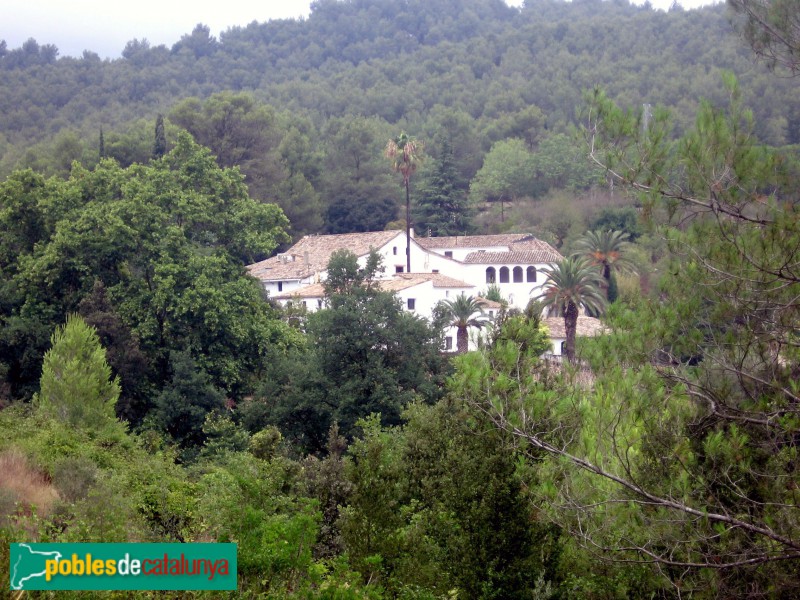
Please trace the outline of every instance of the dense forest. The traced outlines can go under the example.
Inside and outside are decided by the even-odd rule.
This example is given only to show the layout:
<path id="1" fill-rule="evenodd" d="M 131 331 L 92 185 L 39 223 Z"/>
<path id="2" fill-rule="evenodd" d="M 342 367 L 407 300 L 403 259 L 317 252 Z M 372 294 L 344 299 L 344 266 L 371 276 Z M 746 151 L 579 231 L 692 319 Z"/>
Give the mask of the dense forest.
<path id="1" fill-rule="evenodd" d="M 455 599 L 790 598 L 800 593 L 799 471 L 800 126 L 798 0 L 729 0 L 729 5 L 663 12 L 617 0 L 531 0 L 517 10 L 498 0 L 316 0 L 309 18 L 232 27 L 216 40 L 202 23 L 169 48 L 131 39 L 120 59 L 64 58 L 44 40 L 0 50 L 0 572 L 8 565 L 9 541 L 237 542 L 240 589 L 230 597 Z M 473 305 L 462 316 L 445 307 L 429 321 L 409 312 L 375 282 L 384 268 L 375 254 L 364 266 L 348 251 L 333 254 L 324 285 L 327 307 L 314 313 L 275 304 L 244 268 L 309 233 L 341 233 L 405 227 L 405 191 L 410 191 L 411 221 L 421 236 L 526 231 L 550 242 L 567 258 L 550 267 L 547 291 L 524 311 L 504 310 L 490 326 Z M 604 335 L 569 342 L 564 363 L 542 359 L 550 340 L 541 320 L 549 306 L 568 325 L 581 307 L 603 319 Z M 478 351 L 443 354 L 443 328 L 459 322 L 482 333 Z M 404 180 L 388 149 L 412 142 L 420 167 Z M 503 303 L 499 288 L 479 292 Z M 162 597 L 206 597 L 172 591 Z"/>

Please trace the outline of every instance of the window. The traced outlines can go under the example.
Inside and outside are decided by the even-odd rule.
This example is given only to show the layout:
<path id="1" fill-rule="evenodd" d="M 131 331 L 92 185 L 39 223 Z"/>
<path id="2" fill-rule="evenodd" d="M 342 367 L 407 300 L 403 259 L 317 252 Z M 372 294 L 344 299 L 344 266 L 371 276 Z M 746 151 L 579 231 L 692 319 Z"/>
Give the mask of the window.
<path id="1" fill-rule="evenodd" d="M 494 318 L 494 312 L 495 311 L 491 310 L 489 312 L 489 318 L 492 319 Z"/>
<path id="2" fill-rule="evenodd" d="M 400 265 L 397 265 L 395 268 L 395 272 L 398 273 L 403 273 L 404 269 L 404 267 Z"/>
<path id="3" fill-rule="evenodd" d="M 566 341 L 562 341 L 560 347 L 560 354 L 564 356 L 566 356 Z"/>
<path id="4" fill-rule="evenodd" d="M 415 310 L 415 299 L 413 298 L 409 298 L 407 302 L 408 308 L 410 310 Z"/>
<path id="5" fill-rule="evenodd" d="M 445 251 L 444 254 L 445 257 L 449 258 L 453 258 L 453 252 L 451 251 Z"/>
<path id="6" fill-rule="evenodd" d="M 439 269 L 434 269 L 433 268 L 432 273 L 439 273 Z"/>
<path id="7" fill-rule="evenodd" d="M 489 266 L 486 270 L 486 283 L 494 284 L 496 281 L 496 273 L 494 268 Z"/>
<path id="8" fill-rule="evenodd" d="M 283 282 L 281 281 L 277 282 L 278 292 L 282 292 L 283 290 Z"/>
<path id="9" fill-rule="evenodd" d="M 395 247 L 397 246 L 393 247 L 393 255 L 397 255 L 397 247 Z"/>
<path id="10" fill-rule="evenodd" d="M 518 266 L 513 268 L 513 282 L 516 283 L 522 283 L 523 281 L 523 271 L 522 267 Z"/>
<path id="11" fill-rule="evenodd" d="M 527 267 L 527 282 L 536 282 L 537 280 L 537 275 L 536 268 L 532 266 L 528 266 L 530 267 Z"/>
<path id="12" fill-rule="evenodd" d="M 318 309 L 321 309 L 323 304 L 323 300 L 322 299 L 318 299 L 317 301 L 317 305 Z"/>
<path id="13" fill-rule="evenodd" d="M 452 336 L 446 336 L 445 339 L 445 350 L 447 351 L 451 351 L 453 347 L 453 340 Z"/>
<path id="14" fill-rule="evenodd" d="M 308 301 L 304 300 L 302 302 L 304 308 L 307 308 L 307 302 Z"/>
<path id="15" fill-rule="evenodd" d="M 499 282 L 502 283 L 509 283 L 509 269 L 505 266 L 500 268 L 499 275 Z"/>

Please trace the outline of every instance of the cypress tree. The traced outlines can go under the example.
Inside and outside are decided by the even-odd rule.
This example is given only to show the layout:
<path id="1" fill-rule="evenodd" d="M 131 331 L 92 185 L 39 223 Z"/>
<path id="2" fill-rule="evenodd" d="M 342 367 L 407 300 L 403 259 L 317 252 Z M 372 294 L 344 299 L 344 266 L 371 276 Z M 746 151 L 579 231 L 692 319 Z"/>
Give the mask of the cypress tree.
<path id="1" fill-rule="evenodd" d="M 415 219 L 421 235 L 427 235 L 429 231 L 431 236 L 463 235 L 471 231 L 470 210 L 466 193 L 457 187 L 458 175 L 451 145 L 448 139 L 442 139 L 440 155 L 419 190 L 418 209 Z"/>
<path id="2" fill-rule="evenodd" d="M 163 157 L 167 149 L 167 145 L 164 124 L 164 119 L 162 114 L 158 114 L 155 129 L 155 138 L 152 157 L 156 159 Z"/>

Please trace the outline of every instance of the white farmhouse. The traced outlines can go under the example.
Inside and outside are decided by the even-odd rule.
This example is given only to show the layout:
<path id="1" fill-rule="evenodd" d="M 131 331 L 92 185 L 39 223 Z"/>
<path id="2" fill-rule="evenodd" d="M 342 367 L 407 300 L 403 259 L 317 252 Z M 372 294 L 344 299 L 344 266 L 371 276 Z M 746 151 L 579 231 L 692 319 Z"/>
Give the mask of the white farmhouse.
<path id="1" fill-rule="evenodd" d="M 371 251 L 375 251 L 382 257 L 385 270 L 382 276 L 381 287 L 396 294 L 407 310 L 429 319 L 437 303 L 463 294 L 479 298 L 491 286 L 496 286 L 509 306 L 523 310 L 531 299 L 540 294 L 546 279 L 542 269 L 563 258 L 552 246 L 528 234 L 510 234 L 419 238 L 413 237 L 407 247 L 405 231 L 399 230 L 376 232 L 306 236 L 285 252 L 248 266 L 249 273 L 260 280 L 271 297 L 283 305 L 291 303 L 301 305 L 312 312 L 325 306 L 323 283 L 331 255 L 337 250 L 346 249 L 356 254 L 363 267 Z M 483 301 L 484 307 L 489 317 L 494 317 L 500 305 Z M 406 274 L 406 252 L 410 252 L 412 272 Z M 455 339 L 455 331 L 447 331 L 447 338 Z M 557 354 L 561 344 L 555 343 L 554 349 Z"/>

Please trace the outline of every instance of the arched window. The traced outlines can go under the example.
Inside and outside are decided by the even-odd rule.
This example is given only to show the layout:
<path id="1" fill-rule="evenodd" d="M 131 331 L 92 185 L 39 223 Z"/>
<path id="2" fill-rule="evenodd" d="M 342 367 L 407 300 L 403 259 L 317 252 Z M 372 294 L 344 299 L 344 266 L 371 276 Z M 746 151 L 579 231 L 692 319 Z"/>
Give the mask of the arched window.
<path id="1" fill-rule="evenodd" d="M 494 267 L 488 267 L 486 270 L 486 283 L 494 284 L 496 281 L 496 273 Z"/>
<path id="2" fill-rule="evenodd" d="M 522 283 L 523 281 L 523 271 L 522 267 L 518 266 L 513 268 L 513 282 L 516 283 Z"/>
<path id="3" fill-rule="evenodd" d="M 500 268 L 499 275 L 499 282 L 502 283 L 509 283 L 509 269 L 505 266 Z"/>
<path id="4" fill-rule="evenodd" d="M 531 266 L 527 267 L 526 277 L 526 281 L 529 282 L 536 282 L 537 280 L 537 272 L 535 267 Z"/>

